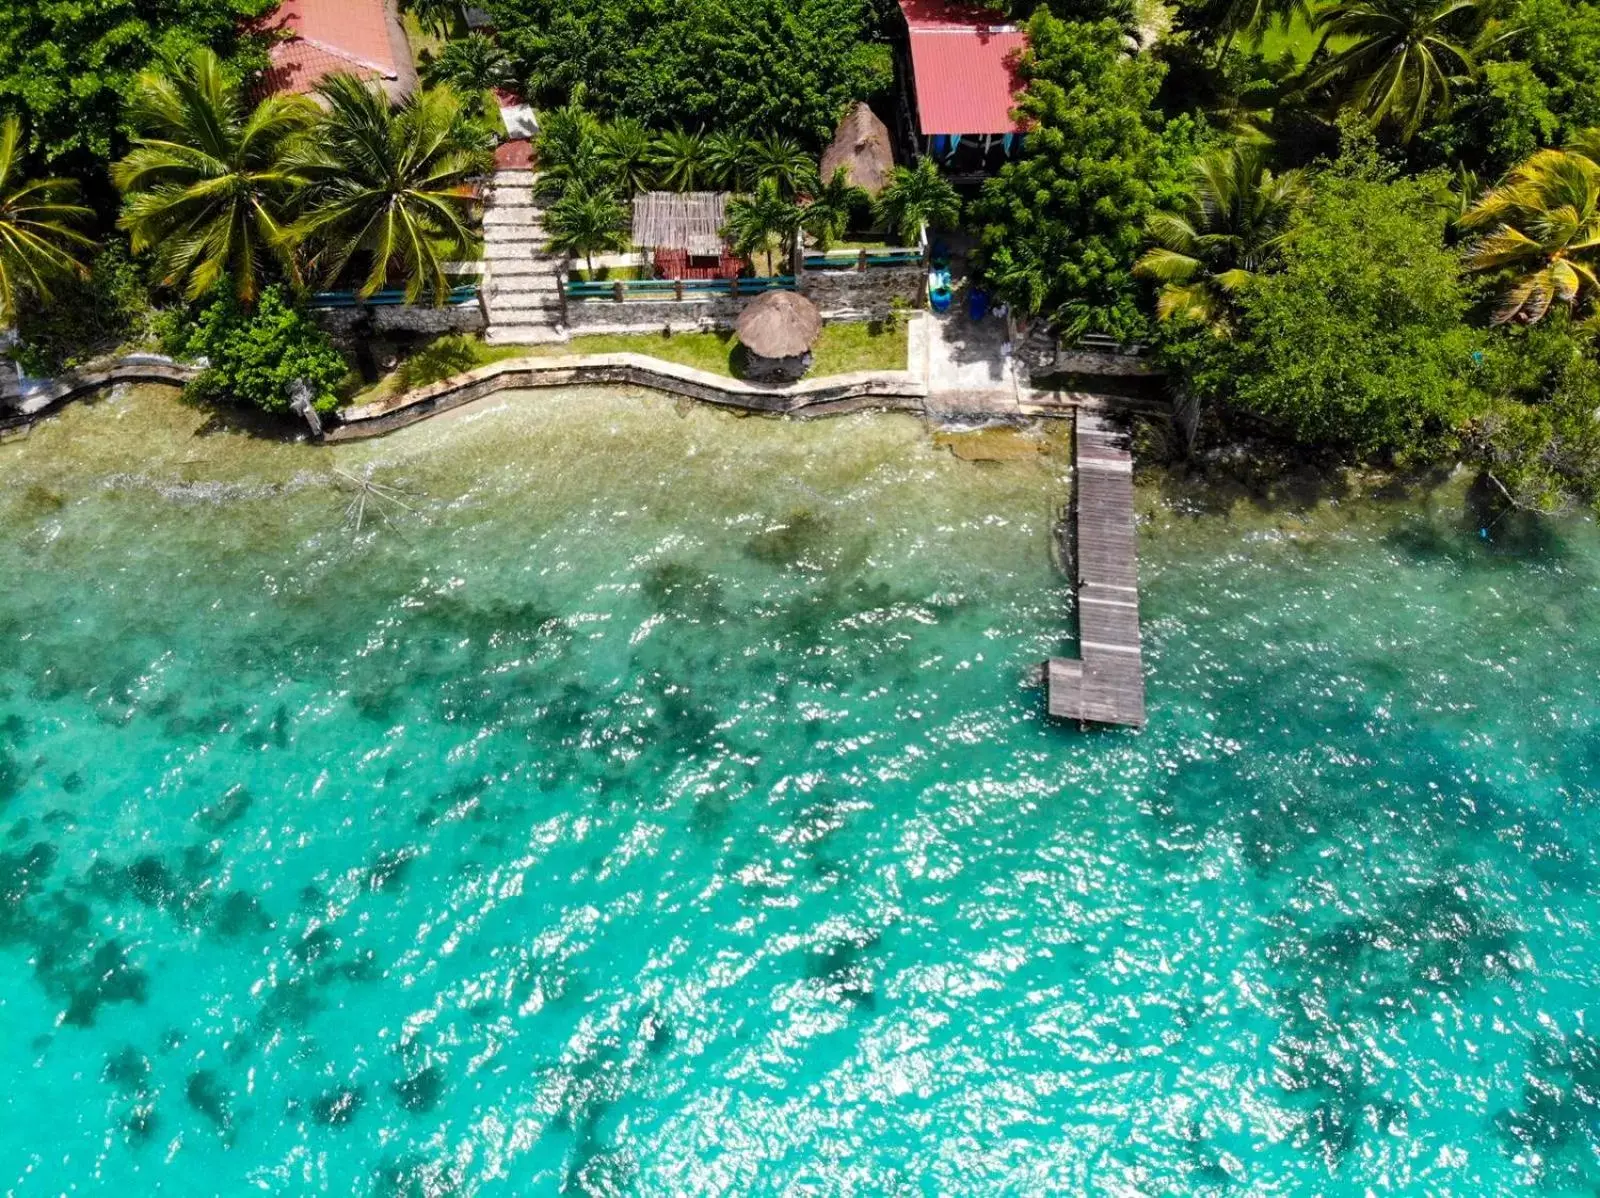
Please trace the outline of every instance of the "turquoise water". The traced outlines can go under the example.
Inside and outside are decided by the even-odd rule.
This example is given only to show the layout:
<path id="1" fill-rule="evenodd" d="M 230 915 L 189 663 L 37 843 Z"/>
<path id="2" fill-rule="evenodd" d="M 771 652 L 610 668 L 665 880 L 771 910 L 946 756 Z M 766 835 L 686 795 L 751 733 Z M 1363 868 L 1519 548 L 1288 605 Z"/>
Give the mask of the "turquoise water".
<path id="1" fill-rule="evenodd" d="M 1295 516 L 1157 500 L 1143 538 L 1151 725 L 1146 732 L 1082 732 L 1043 721 L 1030 669 L 1065 644 L 1067 596 L 1048 554 L 1051 515 L 1066 493 L 1058 458 L 966 464 L 905 417 L 859 417 L 805 425 L 746 419 L 633 394 L 590 392 L 514 399 L 339 451 L 277 444 L 213 426 L 163 395 L 138 393 L 71 410 L 0 453 L 0 1027 L 0 1187 L 9 1193 L 746 1194 L 1364 1194 L 1592 1193 L 1600 1182 L 1600 1040 L 1586 1027 L 1597 978 L 1600 536 L 1579 522 L 1479 541 L 1453 501 L 1324 505 Z"/>

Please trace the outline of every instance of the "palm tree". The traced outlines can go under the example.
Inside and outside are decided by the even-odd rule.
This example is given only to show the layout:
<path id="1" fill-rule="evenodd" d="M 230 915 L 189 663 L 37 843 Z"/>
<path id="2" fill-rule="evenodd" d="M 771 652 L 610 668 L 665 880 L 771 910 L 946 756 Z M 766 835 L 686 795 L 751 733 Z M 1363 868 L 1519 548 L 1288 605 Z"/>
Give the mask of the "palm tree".
<path id="1" fill-rule="evenodd" d="M 812 190 L 817 184 L 817 168 L 814 159 L 797 141 L 774 134 L 770 134 L 750 143 L 748 153 L 748 169 L 751 178 L 757 183 L 771 179 L 783 195 L 790 197 Z"/>
<path id="2" fill-rule="evenodd" d="M 939 171 L 931 157 L 922 157 L 915 168 L 896 167 L 876 204 L 878 220 L 906 245 L 915 244 L 923 227 L 947 227 L 959 219 L 961 206 L 959 197 L 952 185 Z"/>
<path id="3" fill-rule="evenodd" d="M 669 190 L 682 192 L 698 190 L 710 181 L 707 140 L 704 134 L 677 129 L 663 133 L 657 137 L 652 148 L 652 161 L 658 169 L 658 182 Z"/>
<path id="4" fill-rule="evenodd" d="M 545 214 L 546 226 L 550 235 L 549 248 L 552 252 L 583 256 L 591 279 L 594 275 L 593 254 L 626 250 L 630 244 L 629 210 L 608 188 L 577 185 L 570 188 Z"/>
<path id="5" fill-rule="evenodd" d="M 1347 45 L 1333 52 L 1323 65 L 1309 72 L 1308 86 L 1332 85 L 1376 123 L 1391 122 L 1408 141 L 1434 111 L 1448 107 L 1452 82 L 1478 71 L 1471 53 L 1458 37 L 1477 14 L 1477 0 L 1341 0 L 1318 14 L 1313 25 L 1323 31 L 1316 53 L 1319 58 L 1332 41 L 1348 41 Z"/>
<path id="6" fill-rule="evenodd" d="M 1459 222 L 1466 228 L 1492 228 L 1468 248 L 1465 265 L 1474 271 L 1500 271 L 1506 275 L 1504 294 L 1493 318 L 1496 324 L 1513 320 L 1531 324 L 1543 318 L 1557 301 L 1572 308 L 1583 294 L 1594 296 L 1600 289 L 1594 263 L 1600 248 L 1600 167 L 1588 154 L 1574 150 L 1543 150 L 1516 168 L 1501 185 L 1482 196 Z"/>
<path id="7" fill-rule="evenodd" d="M 652 154 L 653 145 L 651 136 L 642 124 L 634 120 L 622 119 L 602 128 L 599 133 L 596 148 L 597 160 L 619 194 L 626 196 L 651 190 L 655 176 Z"/>
<path id="8" fill-rule="evenodd" d="M 855 213 L 870 203 L 870 196 L 861 188 L 850 182 L 848 168 L 838 167 L 828 181 L 818 187 L 805 207 L 802 222 L 804 228 L 812 235 L 819 249 L 825 250 L 845 234 Z"/>
<path id="9" fill-rule="evenodd" d="M 0 125 L 0 329 L 10 328 L 16 321 L 22 296 L 48 300 L 52 283 L 59 279 L 88 273 L 75 252 L 93 244 L 77 227 L 93 217 L 91 210 L 76 203 L 77 184 L 62 178 L 27 179 L 22 172 L 22 124 L 17 116 L 8 116 Z"/>
<path id="10" fill-rule="evenodd" d="M 792 242 L 800 226 L 802 213 L 798 205 L 782 194 L 775 179 L 763 179 L 752 195 L 736 197 L 727 205 L 725 233 L 738 254 L 750 256 L 760 251 L 766 255 L 768 276 L 776 274 L 777 254 Z"/>
<path id="11" fill-rule="evenodd" d="M 735 191 L 746 191 L 752 186 L 755 178 L 752 161 L 753 149 L 752 141 L 740 134 L 732 132 L 719 132 L 708 137 L 705 142 L 707 182 L 719 187 Z"/>
<path id="12" fill-rule="evenodd" d="M 242 301 L 253 302 L 269 264 L 295 275 L 287 228 L 289 212 L 306 180 L 291 163 L 290 148 L 318 117 L 315 105 L 303 96 L 273 96 L 248 112 L 239 85 L 230 79 L 213 51 L 199 48 L 179 67 L 167 73 L 145 72 L 138 77 L 129 115 L 139 132 L 132 151 L 112 168 L 112 178 L 126 196 L 119 225 L 131 233 L 134 252 L 153 251 L 163 284 L 185 287 L 190 299 L 201 297 L 227 274 Z"/>
<path id="13" fill-rule="evenodd" d="M 1264 147 L 1251 141 L 1201 157 L 1180 211 L 1154 213 L 1146 226 L 1155 245 L 1134 264 L 1134 274 L 1162 282 L 1156 310 L 1162 320 L 1182 315 L 1210 325 L 1219 333 L 1227 332 L 1230 310 L 1229 298 L 1275 260 L 1294 213 L 1309 194 L 1302 173 L 1292 170 L 1276 176 L 1267 167 Z"/>
<path id="14" fill-rule="evenodd" d="M 512 83 L 514 77 L 510 56 L 495 40 L 481 33 L 473 32 L 464 37 L 448 41 L 436 57 L 427 63 L 422 73 L 430 84 L 451 86 L 463 96 L 496 88 Z"/>
<path id="15" fill-rule="evenodd" d="M 463 10 L 460 0 L 405 0 L 403 7 L 413 16 L 422 27 L 446 36 L 453 32 L 462 20 Z"/>
<path id="16" fill-rule="evenodd" d="M 292 230 L 297 243 L 309 248 L 308 268 L 327 283 L 341 278 L 354 261 L 364 276 L 357 293 L 367 298 L 397 275 L 404 275 L 407 302 L 415 302 L 426 292 L 435 304 L 443 304 L 450 290 L 447 263 L 466 254 L 474 238 L 470 222 L 478 200 L 470 179 L 488 168 L 482 154 L 462 145 L 457 133 L 461 110 L 459 98 L 448 87 L 417 91 L 396 105 L 381 89 L 344 73 L 327 78 L 318 89 L 328 108 L 295 164 L 309 182 L 305 213 Z"/>
<path id="17" fill-rule="evenodd" d="M 600 126 L 595 117 L 574 102 L 543 116 L 536 145 L 537 160 L 540 172 L 539 189 L 548 199 L 555 200 L 572 184 L 589 185 L 601 174 L 599 139 Z"/>

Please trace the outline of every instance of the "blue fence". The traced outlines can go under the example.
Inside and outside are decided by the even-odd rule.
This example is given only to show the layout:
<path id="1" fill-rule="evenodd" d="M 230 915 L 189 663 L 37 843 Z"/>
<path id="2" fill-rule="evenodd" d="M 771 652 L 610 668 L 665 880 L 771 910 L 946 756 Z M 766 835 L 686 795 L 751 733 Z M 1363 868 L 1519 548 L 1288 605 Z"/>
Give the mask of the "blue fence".
<path id="1" fill-rule="evenodd" d="M 570 301 L 603 301 L 626 302 L 632 300 L 696 299 L 719 296 L 750 297 L 776 290 L 794 290 L 797 281 L 792 275 L 733 279 L 687 280 L 662 279 L 599 281 L 570 281 L 564 284 L 566 298 Z"/>
<path id="2" fill-rule="evenodd" d="M 380 290 L 369 297 L 362 298 L 355 291 L 333 291 L 316 293 L 311 296 L 307 306 L 314 309 L 347 309 L 351 308 L 400 306 L 407 303 L 404 290 Z M 445 303 L 450 306 L 460 306 L 477 302 L 479 291 L 478 284 L 465 284 L 451 288 Z M 424 303 L 432 298 L 425 294 Z"/>

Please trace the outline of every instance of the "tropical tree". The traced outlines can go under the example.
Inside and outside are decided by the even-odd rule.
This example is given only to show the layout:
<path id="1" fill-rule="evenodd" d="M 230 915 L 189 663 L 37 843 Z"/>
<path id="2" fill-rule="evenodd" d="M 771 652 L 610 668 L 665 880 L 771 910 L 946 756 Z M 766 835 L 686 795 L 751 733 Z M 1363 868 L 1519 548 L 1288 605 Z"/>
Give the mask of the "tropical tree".
<path id="1" fill-rule="evenodd" d="M 1600 289 L 1594 268 L 1600 252 L 1600 167 L 1588 154 L 1573 150 L 1540 151 L 1514 170 L 1500 186 L 1488 192 L 1460 219 L 1462 227 L 1491 229 L 1468 248 L 1465 263 L 1470 270 L 1503 272 L 1506 281 L 1494 318 L 1495 322 L 1537 323 L 1558 303 L 1572 309 L 1583 295 L 1594 296 Z"/>
<path id="2" fill-rule="evenodd" d="M 651 190 L 655 177 L 652 137 L 642 124 L 630 119 L 622 119 L 600 129 L 596 146 L 596 157 L 605 175 L 620 195 L 627 196 Z"/>
<path id="3" fill-rule="evenodd" d="M 141 73 L 129 112 L 138 134 L 132 151 L 112 168 L 113 180 L 126 196 L 119 225 L 130 232 L 134 253 L 152 252 L 163 284 L 184 287 L 190 298 L 199 298 L 227 275 L 242 300 L 251 302 L 259 292 L 265 272 L 275 264 L 292 277 L 295 273 L 288 227 L 289 211 L 306 181 L 291 159 L 294 144 L 317 119 L 317 107 L 303 96 L 274 96 L 249 111 L 239 84 L 228 76 L 214 52 L 201 48 L 169 72 Z"/>
<path id="4" fill-rule="evenodd" d="M 782 193 L 776 181 L 769 178 L 761 181 L 751 195 L 734 197 L 727 206 L 724 234 L 739 254 L 749 256 L 759 252 L 766 256 L 768 276 L 776 274 L 779 257 L 786 247 L 791 244 L 801 224 L 802 214 L 800 207 Z"/>
<path id="5" fill-rule="evenodd" d="M 58 279 L 87 273 L 76 252 L 93 244 L 78 228 L 93 217 L 92 211 L 76 202 L 77 185 L 69 180 L 54 178 L 29 179 L 23 174 L 21 120 L 13 115 L 0 122 L 0 330 L 15 325 L 22 296 L 49 299 L 51 285 Z"/>
<path id="6" fill-rule="evenodd" d="M 355 265 L 363 277 L 357 293 L 368 297 L 398 275 L 404 277 L 406 298 L 414 303 L 425 294 L 441 305 L 450 291 L 447 263 L 464 255 L 475 238 L 470 223 L 478 200 L 470 179 L 488 167 L 481 153 L 461 144 L 457 131 L 461 114 L 459 97 L 448 87 L 416 91 L 400 103 L 393 103 L 381 89 L 344 73 L 330 77 L 318 88 L 328 110 L 294 162 L 298 172 L 309 181 L 304 214 L 292 228 L 294 239 L 308 250 L 308 269 L 330 283 Z"/>
<path id="7" fill-rule="evenodd" d="M 906 245 L 914 244 L 924 226 L 935 228 L 951 226 L 959 219 L 961 208 L 960 199 L 953 186 L 939 171 L 931 157 L 922 157 L 914 168 L 896 167 L 876 203 L 877 218 Z"/>
<path id="8" fill-rule="evenodd" d="M 670 190 L 682 192 L 698 190 L 710 181 L 711 175 L 707 139 L 702 133 L 674 129 L 660 134 L 653 143 L 651 160 L 658 169 L 658 183 Z"/>
<path id="9" fill-rule="evenodd" d="M 1242 142 L 1204 156 L 1195 164 L 1193 177 L 1179 210 L 1153 212 L 1146 226 L 1154 245 L 1134 264 L 1134 274 L 1162 283 L 1156 309 L 1161 320 L 1183 315 L 1209 325 L 1219 333 L 1229 329 L 1232 296 L 1276 259 L 1291 219 L 1309 194 L 1302 174 L 1293 170 L 1275 176 L 1266 166 L 1266 151 L 1259 143 Z"/>
<path id="10" fill-rule="evenodd" d="M 630 243 L 629 209 L 608 188 L 579 184 L 571 187 L 545 214 L 545 223 L 550 236 L 549 249 L 553 252 L 584 257 L 590 279 L 594 276 L 593 254 L 626 250 Z"/>
<path id="11" fill-rule="evenodd" d="M 850 181 L 846 167 L 838 167 L 829 180 L 818 187 L 804 208 L 802 226 L 811 234 L 819 248 L 825 250 L 845 234 L 855 213 L 870 204 L 871 200 L 867 192 Z"/>
<path id="12" fill-rule="evenodd" d="M 708 136 L 705 140 L 706 181 L 720 187 L 735 191 L 746 191 L 753 185 L 755 174 L 753 167 L 753 144 L 750 139 L 736 132 L 721 131 Z"/>
<path id="13" fill-rule="evenodd" d="M 772 180 L 784 196 L 791 197 L 809 191 L 817 185 L 817 169 L 814 157 L 795 140 L 771 134 L 749 143 L 748 168 L 751 176 L 755 181 Z"/>
<path id="14" fill-rule="evenodd" d="M 510 57 L 494 39 L 478 32 L 473 32 L 463 37 L 448 41 L 436 57 L 427 63 L 423 73 L 428 82 L 435 85 L 448 85 L 464 96 L 507 85 L 514 81 Z"/>
<path id="15" fill-rule="evenodd" d="M 1310 71 L 1307 82 L 1312 88 L 1330 85 L 1375 123 L 1390 123 L 1409 141 L 1433 113 L 1449 106 L 1452 84 L 1477 73 L 1474 57 L 1462 40 L 1477 14 L 1477 0 L 1340 0 L 1316 15 L 1314 26 L 1322 31 L 1317 56 L 1340 44 L 1321 66 Z"/>

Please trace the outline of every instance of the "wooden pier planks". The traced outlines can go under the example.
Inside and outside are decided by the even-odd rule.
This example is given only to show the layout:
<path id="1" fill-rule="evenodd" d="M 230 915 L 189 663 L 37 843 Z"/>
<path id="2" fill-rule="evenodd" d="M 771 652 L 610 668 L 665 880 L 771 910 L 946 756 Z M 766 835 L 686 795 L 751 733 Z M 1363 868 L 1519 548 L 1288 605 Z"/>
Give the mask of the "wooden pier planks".
<path id="1" fill-rule="evenodd" d="M 1047 665 L 1048 708 L 1052 717 L 1140 727 L 1146 720 L 1137 587 L 1137 557 L 1131 456 L 1125 436 L 1100 416 L 1080 411 L 1077 418 L 1075 499 L 1073 509 L 1076 545 L 1078 619 L 1081 660 L 1054 658 Z"/>

